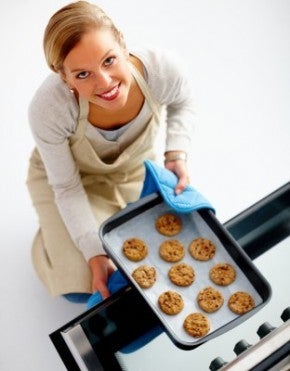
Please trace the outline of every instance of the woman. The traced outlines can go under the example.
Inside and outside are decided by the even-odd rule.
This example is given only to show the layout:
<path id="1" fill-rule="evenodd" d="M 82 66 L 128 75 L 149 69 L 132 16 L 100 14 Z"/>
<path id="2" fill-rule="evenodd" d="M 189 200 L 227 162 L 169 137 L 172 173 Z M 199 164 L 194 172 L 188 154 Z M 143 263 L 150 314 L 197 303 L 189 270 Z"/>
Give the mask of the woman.
<path id="1" fill-rule="evenodd" d="M 29 107 L 29 121 L 36 145 L 31 157 L 27 182 L 29 191 L 39 218 L 40 228 L 33 242 L 32 255 L 36 271 L 52 295 L 62 295 L 72 293 L 91 293 L 98 290 L 104 298 L 108 296 L 107 281 L 114 268 L 104 251 L 98 236 L 98 228 L 103 221 L 129 203 L 138 199 L 144 178 L 144 159 L 154 159 L 154 141 L 162 119 L 160 115 L 162 107 L 166 108 L 167 137 L 166 141 L 165 166 L 178 176 L 179 181 L 175 189 L 176 193 L 182 192 L 188 183 L 188 173 L 186 165 L 186 154 L 189 148 L 190 132 L 194 120 L 189 88 L 178 67 L 166 54 L 150 50 L 128 51 L 122 36 L 108 16 L 98 7 L 85 1 L 79 1 L 63 7 L 51 17 L 44 34 L 44 51 L 47 63 L 54 73 L 48 76 L 37 91 Z"/>

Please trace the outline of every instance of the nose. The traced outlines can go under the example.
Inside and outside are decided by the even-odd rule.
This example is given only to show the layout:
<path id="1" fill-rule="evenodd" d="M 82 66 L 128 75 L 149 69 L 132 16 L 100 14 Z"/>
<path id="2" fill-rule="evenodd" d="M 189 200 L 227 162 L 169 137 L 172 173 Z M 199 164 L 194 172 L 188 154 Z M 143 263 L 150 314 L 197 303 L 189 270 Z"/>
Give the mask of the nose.
<path id="1" fill-rule="evenodd" d="M 107 87 L 110 86 L 112 80 L 108 71 L 98 71 L 95 75 L 95 82 L 96 86 L 98 89 L 102 89 Z"/>

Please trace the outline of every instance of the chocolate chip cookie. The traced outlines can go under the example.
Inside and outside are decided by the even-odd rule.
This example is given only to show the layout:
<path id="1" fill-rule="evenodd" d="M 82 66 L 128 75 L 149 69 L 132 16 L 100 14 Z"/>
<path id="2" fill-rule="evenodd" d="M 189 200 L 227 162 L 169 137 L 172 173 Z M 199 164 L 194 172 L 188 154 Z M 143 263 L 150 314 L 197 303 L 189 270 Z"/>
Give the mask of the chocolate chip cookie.
<path id="1" fill-rule="evenodd" d="M 228 307 L 235 313 L 239 315 L 243 314 L 251 310 L 255 307 L 255 302 L 253 298 L 249 293 L 241 291 L 237 291 L 231 295 L 228 301 Z"/>
<path id="2" fill-rule="evenodd" d="M 159 296 L 158 301 L 159 306 L 162 311 L 167 314 L 172 315 L 178 314 L 183 308 L 184 307 L 184 303 L 181 295 L 174 291 L 171 290 L 164 292 Z"/>
<path id="3" fill-rule="evenodd" d="M 189 265 L 185 263 L 180 263 L 171 267 L 168 273 L 168 275 L 171 281 L 172 282 L 178 286 L 187 286 L 191 285 L 194 281 L 195 277 L 195 272 L 193 268 Z"/>
<path id="4" fill-rule="evenodd" d="M 134 261 L 139 261 L 143 259 L 147 256 L 148 252 L 148 249 L 146 243 L 142 240 L 138 238 L 131 238 L 129 239 L 128 239 L 123 243 L 122 250 L 124 254 L 129 260 Z"/>
<path id="5" fill-rule="evenodd" d="M 197 300 L 199 307 L 208 313 L 211 313 L 216 311 L 223 305 L 224 301 L 223 295 L 217 290 L 214 288 L 209 286 L 199 291 L 198 295 L 197 296 Z"/>
<path id="6" fill-rule="evenodd" d="M 132 276 L 137 283 L 138 283 L 140 287 L 145 288 L 149 288 L 153 286 L 156 281 L 157 276 L 156 274 L 156 270 L 154 267 L 147 265 L 141 265 L 132 272 Z"/>
<path id="7" fill-rule="evenodd" d="M 173 236 L 179 233 L 182 229 L 182 224 L 181 220 L 177 215 L 169 213 L 168 213 L 158 217 L 155 223 L 156 230 L 161 234 L 167 236 Z"/>
<path id="8" fill-rule="evenodd" d="M 189 314 L 184 321 L 183 326 L 186 332 L 190 335 L 196 338 L 199 338 L 204 336 L 209 332 L 210 328 L 210 323 L 208 319 L 204 314 L 197 312 Z"/>
<path id="9" fill-rule="evenodd" d="M 211 280 L 216 284 L 221 286 L 225 286 L 229 285 L 234 281 L 236 277 L 236 273 L 235 269 L 231 264 L 227 263 L 218 263 L 211 268 L 209 274 Z"/>
<path id="10" fill-rule="evenodd" d="M 202 261 L 206 261 L 212 259 L 215 254 L 216 250 L 216 247 L 212 241 L 208 239 L 203 238 L 199 238 L 195 239 L 190 243 L 189 247 L 189 251 L 192 257 L 197 260 Z"/>
<path id="11" fill-rule="evenodd" d="M 179 261 L 184 257 L 185 253 L 185 249 L 184 247 L 178 240 L 170 239 L 171 240 L 166 240 L 162 242 L 159 248 L 159 253 L 162 259 L 168 262 L 175 262 Z"/>

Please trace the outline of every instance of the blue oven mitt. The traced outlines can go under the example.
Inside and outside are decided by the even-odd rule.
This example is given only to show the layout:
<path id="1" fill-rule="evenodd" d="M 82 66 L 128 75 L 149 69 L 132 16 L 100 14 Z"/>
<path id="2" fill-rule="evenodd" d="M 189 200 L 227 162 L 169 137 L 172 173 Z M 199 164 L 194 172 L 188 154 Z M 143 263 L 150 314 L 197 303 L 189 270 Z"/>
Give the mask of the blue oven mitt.
<path id="1" fill-rule="evenodd" d="M 112 294 L 113 294 L 129 284 L 128 280 L 123 276 L 119 270 L 117 270 L 109 277 L 108 282 L 108 289 L 111 295 Z M 101 295 L 97 290 L 96 292 L 91 295 L 88 300 L 86 305 L 87 305 L 88 310 L 89 309 L 101 302 L 103 299 Z"/>
<path id="2" fill-rule="evenodd" d="M 205 208 L 215 211 L 211 204 L 196 190 L 190 185 L 187 186 L 183 192 L 177 195 L 175 194 L 174 190 L 178 182 L 178 179 L 176 175 L 168 169 L 164 168 L 149 160 L 145 160 L 145 180 L 141 194 L 141 198 L 156 192 L 160 193 L 165 202 L 175 211 L 179 213 L 189 213 L 195 210 Z"/>

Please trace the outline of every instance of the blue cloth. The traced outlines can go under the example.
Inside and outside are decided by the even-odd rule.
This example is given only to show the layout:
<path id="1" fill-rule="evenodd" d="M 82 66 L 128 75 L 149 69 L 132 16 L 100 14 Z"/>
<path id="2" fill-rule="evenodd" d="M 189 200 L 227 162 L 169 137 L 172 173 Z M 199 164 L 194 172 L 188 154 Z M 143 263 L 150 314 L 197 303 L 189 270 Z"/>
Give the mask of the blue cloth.
<path id="1" fill-rule="evenodd" d="M 128 280 L 123 276 L 119 270 L 117 270 L 109 277 L 108 282 L 108 289 L 110 293 L 111 294 L 112 294 L 118 291 L 122 288 L 128 285 Z M 103 299 L 100 293 L 97 291 L 90 296 L 87 302 L 87 308 L 89 309 L 101 302 Z"/>
<path id="2" fill-rule="evenodd" d="M 144 162 L 146 171 L 145 174 L 145 180 L 141 194 L 141 198 L 153 193 L 159 192 L 166 203 L 175 211 L 181 213 L 189 213 L 199 209 L 206 208 L 215 212 L 213 207 L 204 196 L 203 196 L 195 189 L 190 185 L 187 186 L 183 192 L 177 195 L 175 194 L 174 190 L 178 182 L 177 176 L 169 170 L 158 165 L 150 160 Z"/>
<path id="3" fill-rule="evenodd" d="M 63 297 L 67 300 L 73 303 L 84 304 L 82 303 L 87 303 L 88 299 L 90 298 L 91 294 L 87 293 L 67 293 L 69 294 L 64 294 Z"/>

